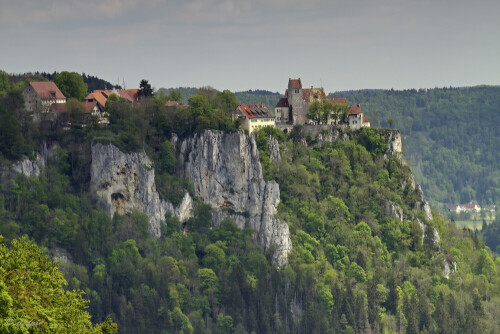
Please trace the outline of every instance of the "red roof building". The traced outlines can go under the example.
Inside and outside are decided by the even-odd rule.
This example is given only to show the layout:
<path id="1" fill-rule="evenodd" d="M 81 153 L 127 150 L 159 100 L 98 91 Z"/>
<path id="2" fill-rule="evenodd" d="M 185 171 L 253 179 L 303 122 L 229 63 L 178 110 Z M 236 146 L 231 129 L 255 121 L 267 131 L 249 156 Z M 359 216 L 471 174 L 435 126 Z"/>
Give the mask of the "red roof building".
<path id="1" fill-rule="evenodd" d="M 54 82 L 30 82 L 27 86 L 23 91 L 23 97 L 25 101 L 25 106 L 26 110 L 30 111 L 39 112 L 49 112 L 50 106 L 54 103 L 66 103 L 66 98 Z"/>
<path id="2" fill-rule="evenodd" d="M 240 119 L 242 123 L 242 127 L 250 133 L 261 127 L 270 126 L 275 127 L 275 118 L 272 114 L 267 105 L 260 103 L 262 104 L 243 104 L 238 106 L 233 113 L 232 117 L 233 121 L 236 119 Z"/>
<path id="3" fill-rule="evenodd" d="M 87 97 L 83 100 L 90 102 L 95 102 L 99 103 L 100 107 L 104 109 L 105 103 L 106 105 L 107 100 L 111 94 L 115 94 L 128 101 L 129 102 L 138 102 L 138 89 L 122 89 L 118 90 L 114 89 L 112 90 L 95 90 L 91 93 L 87 95 Z"/>

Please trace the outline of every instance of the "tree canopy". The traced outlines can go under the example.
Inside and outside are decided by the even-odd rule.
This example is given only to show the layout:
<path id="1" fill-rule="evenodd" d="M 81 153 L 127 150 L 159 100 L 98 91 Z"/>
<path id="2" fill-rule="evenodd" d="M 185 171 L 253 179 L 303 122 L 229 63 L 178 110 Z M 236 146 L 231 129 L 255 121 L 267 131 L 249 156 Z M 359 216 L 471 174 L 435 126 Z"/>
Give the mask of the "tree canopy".
<path id="1" fill-rule="evenodd" d="M 88 88 L 81 75 L 75 72 L 70 72 L 64 71 L 54 75 L 53 80 L 57 86 L 66 97 L 67 99 L 74 98 L 80 101 L 87 96 L 88 92 Z"/>
<path id="2" fill-rule="evenodd" d="M 13 240 L 9 248 L 0 234 L 0 319 L 0 330 L 4 333 L 30 332 L 73 333 L 117 333 L 117 326 L 108 319 L 102 324 L 93 326 L 90 320 L 90 316 L 85 310 L 88 305 L 88 301 L 84 299 L 82 291 L 65 291 L 63 287 L 65 281 L 55 262 L 47 258 L 36 245 L 25 238 Z"/>

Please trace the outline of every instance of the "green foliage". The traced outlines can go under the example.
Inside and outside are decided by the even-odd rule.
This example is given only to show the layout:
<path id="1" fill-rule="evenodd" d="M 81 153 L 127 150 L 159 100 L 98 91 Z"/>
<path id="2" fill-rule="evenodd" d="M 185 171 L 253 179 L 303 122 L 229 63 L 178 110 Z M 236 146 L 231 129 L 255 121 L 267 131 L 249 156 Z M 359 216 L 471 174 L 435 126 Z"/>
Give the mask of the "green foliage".
<path id="1" fill-rule="evenodd" d="M 65 291 L 62 287 L 65 281 L 55 262 L 49 260 L 36 245 L 25 238 L 13 240 L 9 248 L 3 241 L 4 237 L 0 236 L 0 313 L 1 317 L 0 328 L 3 333 L 35 331 L 42 332 L 67 333 L 71 332 L 88 333 L 117 333 L 116 325 L 108 320 L 100 325 L 92 326 L 89 315 L 85 310 L 89 302 L 82 298 L 83 291 Z"/>
<path id="2" fill-rule="evenodd" d="M 68 100 L 70 98 L 74 98 L 80 101 L 84 99 L 88 93 L 88 86 L 83 80 L 82 76 L 75 72 L 70 72 L 64 71 L 54 75 L 53 80 L 54 82 Z"/>
<path id="3" fill-rule="evenodd" d="M 154 96 L 153 95 L 153 90 L 151 86 L 147 80 L 143 79 L 144 80 L 141 80 L 139 87 L 138 96 L 142 98 L 146 98 Z"/>
<path id="4" fill-rule="evenodd" d="M 500 103 L 500 88 L 496 86 L 479 86 L 463 88 L 441 88 L 397 91 L 393 90 L 340 92 L 333 94 L 338 97 L 346 97 L 350 103 L 360 103 L 372 126 L 396 127 L 400 130 L 405 142 L 406 155 L 414 171 L 416 180 L 422 187 L 431 205 L 445 212 L 447 203 L 467 203 L 471 200 L 476 200 L 482 204 L 498 204 L 500 200 L 500 188 L 498 167 L 500 159 L 498 148 L 500 144 L 497 128 L 500 121 L 499 107 Z"/>
<path id="5" fill-rule="evenodd" d="M 245 104 L 264 103 L 273 110 L 276 105 L 282 96 L 281 96 L 279 92 L 275 92 L 275 93 L 263 90 L 249 90 L 247 91 L 239 92 L 235 92 L 235 94 L 240 103 Z"/>
<path id="6" fill-rule="evenodd" d="M 217 318 L 216 327 L 216 333 L 221 334 L 232 334 L 233 332 L 233 320 L 231 316 L 220 313 Z"/>
<path id="7" fill-rule="evenodd" d="M 109 98 L 110 126 L 106 128 L 71 130 L 62 135 L 52 133 L 49 138 L 60 141 L 60 148 L 52 149 L 46 168 L 38 178 L 17 177 L 0 181 L 0 230 L 10 239 L 26 233 L 49 252 L 67 254 L 70 261 L 60 262 L 70 289 L 81 288 L 89 302 L 89 312 L 95 321 L 113 327 L 107 316 L 112 315 L 123 333 L 230 332 L 282 333 L 337 332 L 437 332 L 479 329 L 484 332 L 496 332 L 499 306 L 498 259 L 488 251 L 475 233 L 458 229 L 437 214 L 431 222 L 422 216 L 420 192 L 411 186 L 411 169 L 386 151 L 387 139 L 395 130 L 363 130 L 344 133 L 346 140 L 314 146 L 311 138 L 306 146 L 300 127 L 288 138 L 277 129 L 265 128 L 254 134 L 266 179 L 277 181 L 281 189 L 277 217 L 288 224 L 293 246 L 286 265 L 277 268 L 272 262 L 276 244 L 263 251 L 252 230 L 240 228 L 228 217 L 218 225 L 213 221 L 211 206 L 196 199 L 192 184 L 180 176 L 174 132 L 182 138 L 207 128 L 232 127 L 227 110 L 235 104 L 232 93 L 205 89 L 195 96 L 190 107 L 175 111 L 165 109 L 158 99 L 145 99 L 139 104 L 131 104 L 116 97 Z M 168 212 L 158 240 L 149 236 L 147 216 L 137 212 L 123 216 L 117 214 L 111 219 L 105 211 L 95 209 L 93 197 L 88 190 L 89 140 L 98 138 L 130 151 L 144 150 L 154 161 L 157 188 L 162 196 L 178 204 L 187 190 L 193 197 L 195 205 L 192 217 L 183 223 Z M 0 313 L 15 307 L 16 299 L 0 283 Z M 270 135 L 279 141 L 281 160 L 269 161 Z M 445 277 L 443 266 L 445 259 L 452 269 L 457 261 L 457 271 Z M 238 215 L 238 224 L 250 217 L 250 213 L 238 213 L 228 210 L 229 215 Z M 434 243 L 434 227 L 440 235 L 439 249 Z M 403 220 L 394 216 L 394 212 L 404 212 Z M 421 229 L 416 217 L 425 224 L 425 232 Z"/>

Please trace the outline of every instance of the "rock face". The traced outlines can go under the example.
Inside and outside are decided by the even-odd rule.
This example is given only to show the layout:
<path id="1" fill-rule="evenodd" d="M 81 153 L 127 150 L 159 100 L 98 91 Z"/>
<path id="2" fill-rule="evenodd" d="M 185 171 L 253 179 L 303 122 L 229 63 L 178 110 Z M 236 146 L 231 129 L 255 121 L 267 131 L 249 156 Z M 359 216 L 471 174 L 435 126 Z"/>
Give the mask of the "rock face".
<path id="1" fill-rule="evenodd" d="M 286 263 L 288 255 L 292 248 L 288 224 L 274 217 L 280 200 L 279 185 L 274 181 L 264 181 L 259 156 L 254 136 L 247 135 L 243 132 L 231 133 L 222 133 L 210 131 L 206 131 L 182 142 L 178 160 L 183 167 L 185 177 L 189 178 L 193 183 L 196 196 L 213 208 L 215 220 L 219 222 L 225 217 L 231 216 L 240 228 L 249 227 L 256 231 L 255 237 L 264 249 L 275 247 L 275 262 L 279 265 Z M 279 153 L 278 146 L 273 144 L 276 158 Z"/>
<path id="2" fill-rule="evenodd" d="M 417 184 L 416 188 L 420 195 L 421 200 L 417 204 L 417 209 L 418 209 L 424 212 L 424 213 L 429 220 L 432 220 L 433 218 L 432 213 L 430 207 L 428 203 L 424 198 L 424 195 L 420 185 Z"/>
<path id="3" fill-rule="evenodd" d="M 25 157 L 12 165 L 11 170 L 16 174 L 23 174 L 29 177 L 39 177 L 41 170 L 45 165 L 45 161 L 41 155 L 37 155 L 36 159 L 35 161 L 31 160 L 27 157 Z"/>
<path id="4" fill-rule="evenodd" d="M 389 153 L 393 155 L 397 155 L 398 157 L 402 157 L 402 142 L 401 133 L 398 131 L 394 131 L 394 130 L 389 132 L 387 137 L 388 149 Z"/>
<path id="5" fill-rule="evenodd" d="M 152 235 L 159 237 L 161 233 L 160 228 L 164 221 L 166 212 L 170 211 L 182 221 L 187 219 L 191 216 L 192 202 L 190 196 L 186 193 L 179 207 L 175 208 L 170 202 L 161 200 L 156 190 L 154 173 L 151 160 L 143 153 L 135 153 L 125 154 L 113 145 L 96 143 L 92 145 L 91 181 L 90 188 L 102 202 L 105 210 L 112 216 L 116 212 L 123 214 L 129 214 L 136 210 L 143 212 L 149 217 L 149 230 Z"/>
<path id="6" fill-rule="evenodd" d="M 279 148 L 279 144 L 277 140 L 272 136 L 269 136 L 268 141 L 268 147 L 270 155 L 270 160 L 272 161 L 276 161 L 281 159 L 281 157 Z"/>

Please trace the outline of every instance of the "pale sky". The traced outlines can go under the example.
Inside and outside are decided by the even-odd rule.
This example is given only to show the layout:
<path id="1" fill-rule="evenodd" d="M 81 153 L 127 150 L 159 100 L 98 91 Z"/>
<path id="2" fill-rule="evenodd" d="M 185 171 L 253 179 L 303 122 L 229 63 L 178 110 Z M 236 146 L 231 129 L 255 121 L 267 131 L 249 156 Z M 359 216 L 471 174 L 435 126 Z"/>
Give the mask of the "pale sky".
<path id="1" fill-rule="evenodd" d="M 34 71 L 72 71 L 97 76 L 113 83 L 125 81 L 127 88 L 137 88 L 141 79 L 148 79 L 154 88 L 187 86 L 196 87 L 210 85 L 220 90 L 264 89 L 284 93 L 289 77 L 300 77 L 304 86 L 324 87 L 327 92 L 368 88 L 396 89 L 441 87 L 446 86 L 500 85 L 500 1 L 496 0 L 386 0 L 312 0 L 190 0 L 182 1 L 142 0 L 0 0 L 0 69 L 10 73 Z"/>

